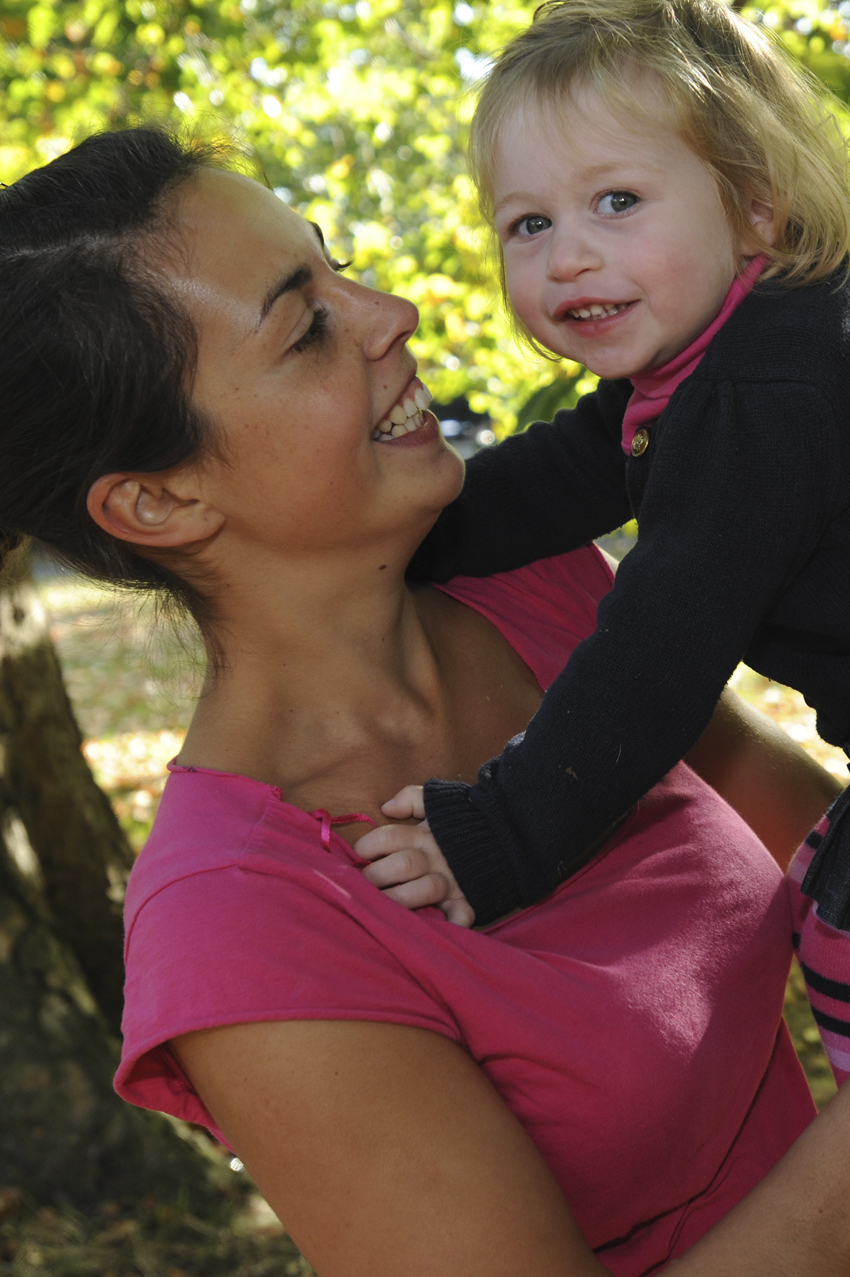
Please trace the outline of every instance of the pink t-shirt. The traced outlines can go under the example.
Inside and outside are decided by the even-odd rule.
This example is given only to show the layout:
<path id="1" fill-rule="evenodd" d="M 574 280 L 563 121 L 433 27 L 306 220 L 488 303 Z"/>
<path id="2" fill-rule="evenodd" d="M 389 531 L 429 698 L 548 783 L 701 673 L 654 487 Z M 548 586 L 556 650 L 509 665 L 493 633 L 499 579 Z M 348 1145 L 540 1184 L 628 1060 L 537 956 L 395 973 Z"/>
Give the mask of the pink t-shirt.
<path id="1" fill-rule="evenodd" d="M 126 1100 L 216 1128 L 167 1046 L 172 1036 L 211 1026 L 261 1020 L 364 1019 L 415 1025 L 447 1036 L 468 1050 L 535 1140 L 591 1244 L 616 1277 L 639 1277 L 686 1249 L 764 1175 L 814 1116 L 811 1099 L 780 1016 L 790 952 L 789 906 L 781 875 L 765 849 L 718 796 L 681 763 L 642 802 L 601 854 L 542 902 L 478 933 L 450 925 L 436 908 L 409 913 L 363 880 L 355 852 L 335 833 L 323 849 L 318 820 L 286 803 L 279 790 L 240 776 L 177 768 L 169 779 L 151 837 L 133 870 L 126 903 L 127 973 L 124 1051 L 115 1086 Z M 484 580 L 457 579 L 447 590 L 496 624 L 545 687 L 594 626 L 597 602 L 611 582 L 599 552 L 591 548 Z"/>

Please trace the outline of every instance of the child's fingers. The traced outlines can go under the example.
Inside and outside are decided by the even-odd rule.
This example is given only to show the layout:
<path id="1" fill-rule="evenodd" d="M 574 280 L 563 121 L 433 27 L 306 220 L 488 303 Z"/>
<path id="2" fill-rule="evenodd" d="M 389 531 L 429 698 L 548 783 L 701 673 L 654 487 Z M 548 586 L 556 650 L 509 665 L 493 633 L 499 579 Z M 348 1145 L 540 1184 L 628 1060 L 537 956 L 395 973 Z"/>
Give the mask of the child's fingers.
<path id="1" fill-rule="evenodd" d="M 442 873 L 435 871 L 423 872 L 417 877 L 421 865 L 408 876 L 408 863 L 404 863 L 409 853 L 396 853 L 369 866 L 363 873 L 388 896 L 409 909 L 414 910 L 429 906 L 439 906 L 449 922 L 468 928 L 473 925 L 475 916 L 472 908 L 462 895 L 451 896 L 452 892 L 457 890 Z M 388 881 L 395 879 L 394 885 L 386 885 L 378 875 L 382 869 L 387 869 Z M 397 871 L 391 867 L 391 863 L 399 859 L 402 867 Z M 396 872 L 402 874 L 401 878 L 396 878 Z"/>
<path id="2" fill-rule="evenodd" d="M 384 813 L 394 819 L 401 820 L 413 818 L 421 820 L 425 818 L 423 787 L 419 785 L 410 785 L 405 787 L 383 805 L 381 809 Z"/>
<path id="3" fill-rule="evenodd" d="M 376 860 L 363 869 L 363 876 L 374 885 L 383 889 L 422 878 L 436 872 L 422 848 L 408 847 L 388 854 Z M 444 875 L 438 875 L 447 887 L 448 883 Z M 437 899 L 441 900 L 445 898 L 445 891 Z"/>
<path id="4" fill-rule="evenodd" d="M 448 920 L 456 925 L 472 927 L 475 916 L 454 878 L 451 870 L 430 831 L 427 820 L 415 826 L 396 824 L 378 827 L 359 839 L 353 848 L 362 859 L 372 861 L 362 870 L 364 878 L 410 910 L 438 904 Z"/>
<path id="5" fill-rule="evenodd" d="M 442 874 L 430 872 L 412 881 L 403 882 L 384 889 L 384 894 L 395 900 L 406 908 L 413 910 L 429 906 L 438 905 L 445 911 L 449 902 L 445 899 L 450 888 L 449 884 Z"/>
<path id="6" fill-rule="evenodd" d="M 416 826 L 388 824 L 375 828 L 364 835 L 353 844 L 354 850 L 362 859 L 373 860 L 407 848 L 414 848 L 422 845 L 423 836 L 430 836 L 427 824 Z"/>
<path id="7" fill-rule="evenodd" d="M 475 912 L 464 896 L 460 895 L 442 902 L 438 905 L 444 913 L 448 921 L 454 924 L 469 928 L 473 926 L 475 919 Z"/>

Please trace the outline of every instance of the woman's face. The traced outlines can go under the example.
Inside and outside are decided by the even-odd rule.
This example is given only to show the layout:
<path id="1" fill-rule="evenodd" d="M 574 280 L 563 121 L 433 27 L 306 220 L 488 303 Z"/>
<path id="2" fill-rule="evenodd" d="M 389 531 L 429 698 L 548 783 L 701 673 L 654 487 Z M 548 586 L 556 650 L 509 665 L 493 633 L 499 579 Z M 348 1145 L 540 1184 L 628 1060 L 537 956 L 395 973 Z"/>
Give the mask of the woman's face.
<path id="1" fill-rule="evenodd" d="M 462 481 L 462 462 L 444 442 L 433 414 L 420 412 L 408 420 L 409 432 L 393 439 L 386 424 L 393 407 L 423 398 L 414 359 L 405 346 L 419 319 L 413 304 L 354 283 L 334 269 L 317 231 L 261 185 L 242 176 L 207 169 L 182 189 L 178 207 L 179 253 L 173 253 L 163 269 L 198 331 L 199 353 L 192 399 L 220 425 L 225 463 L 208 462 L 200 477 L 204 498 L 223 513 L 229 533 L 254 547 L 306 552 L 384 542 L 406 528 L 420 537 L 441 508 L 458 494 Z"/>

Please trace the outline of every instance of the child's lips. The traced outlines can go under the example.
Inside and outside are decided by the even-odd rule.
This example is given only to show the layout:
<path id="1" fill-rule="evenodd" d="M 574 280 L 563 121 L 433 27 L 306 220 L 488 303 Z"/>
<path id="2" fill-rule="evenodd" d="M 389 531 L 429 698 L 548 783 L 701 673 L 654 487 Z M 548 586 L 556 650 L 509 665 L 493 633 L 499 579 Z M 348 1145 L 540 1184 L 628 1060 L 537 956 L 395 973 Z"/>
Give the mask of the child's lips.
<path id="1" fill-rule="evenodd" d="M 580 299 L 580 300 L 561 304 L 556 310 L 553 317 L 557 323 L 568 323 L 572 326 L 595 330 L 603 325 L 607 326 L 632 310 L 637 303 L 633 302 L 610 302 Z"/>

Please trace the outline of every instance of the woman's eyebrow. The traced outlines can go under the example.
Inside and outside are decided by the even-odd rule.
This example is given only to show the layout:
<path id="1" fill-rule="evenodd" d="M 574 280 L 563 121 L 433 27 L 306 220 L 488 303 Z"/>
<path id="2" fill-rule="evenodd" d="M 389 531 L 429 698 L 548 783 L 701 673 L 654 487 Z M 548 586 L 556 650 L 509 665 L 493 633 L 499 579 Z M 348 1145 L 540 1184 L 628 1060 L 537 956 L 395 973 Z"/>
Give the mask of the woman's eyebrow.
<path id="1" fill-rule="evenodd" d="M 282 298 L 284 292 L 291 292 L 295 289 L 300 289 L 313 278 L 313 273 L 309 266 L 297 266 L 294 270 L 275 282 L 265 295 L 260 311 L 257 327 L 261 328 L 265 318 L 278 298 Z"/>
<path id="2" fill-rule="evenodd" d="M 288 274 L 275 282 L 268 291 L 262 305 L 257 325 L 258 330 L 260 328 L 276 300 L 285 293 L 302 288 L 312 280 L 313 274 L 311 267 L 305 264 L 296 268 Z"/>
<path id="3" fill-rule="evenodd" d="M 312 280 L 312 269 L 306 264 L 296 268 L 293 272 L 277 281 L 269 290 L 262 305 L 258 321 L 257 328 L 261 327 L 271 308 L 279 297 L 287 292 L 299 289 L 304 286 Z M 322 231 L 318 223 L 311 221 L 307 224 L 314 230 L 322 253 L 328 260 L 328 252 Z"/>

